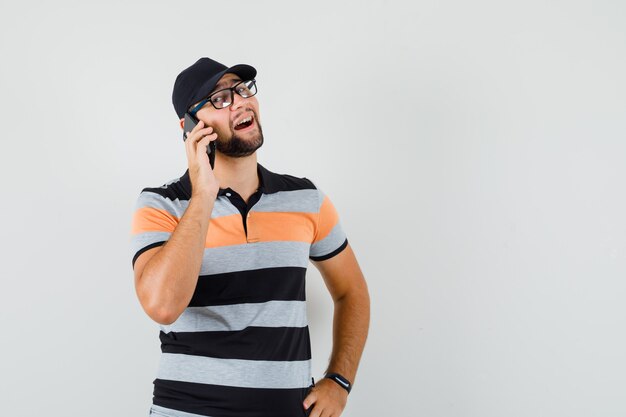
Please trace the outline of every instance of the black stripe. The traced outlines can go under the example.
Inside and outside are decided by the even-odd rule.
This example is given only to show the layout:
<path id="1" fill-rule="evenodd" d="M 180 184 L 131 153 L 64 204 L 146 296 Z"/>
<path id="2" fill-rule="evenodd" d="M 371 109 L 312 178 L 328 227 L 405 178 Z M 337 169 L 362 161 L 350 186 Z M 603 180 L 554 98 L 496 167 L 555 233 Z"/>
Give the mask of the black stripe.
<path id="1" fill-rule="evenodd" d="M 261 164 L 257 163 L 257 174 L 260 178 L 260 181 L 263 185 L 263 194 L 270 194 L 282 191 L 290 191 L 306 189 L 316 189 L 316 188 L 312 181 L 305 177 L 298 177 L 286 174 L 281 174 L 275 173 L 262 166 Z M 188 168 L 176 184 L 180 184 L 180 189 L 177 189 L 177 193 L 182 192 L 187 200 L 189 199 L 192 193 L 191 181 Z"/>
<path id="2" fill-rule="evenodd" d="M 310 259 L 313 261 L 321 261 L 332 258 L 333 257 L 338 254 L 346 248 L 348 243 L 348 242 L 347 238 L 342 245 L 338 248 L 330 253 L 325 255 L 315 257 L 310 255 Z"/>
<path id="3" fill-rule="evenodd" d="M 149 245 L 137 251 L 132 260 L 132 266 L 134 269 L 134 265 L 137 259 L 140 255 L 146 251 L 155 247 L 161 246 L 167 242 L 165 241 L 159 241 L 161 242 L 156 242 Z"/>
<path id="4" fill-rule="evenodd" d="M 239 331 L 173 332 L 165 333 L 160 331 L 161 349 L 163 353 L 185 354 L 227 359 L 259 360 L 276 361 L 295 361 L 311 359 L 309 332 L 308 326 L 303 328 L 287 327 L 248 327 Z"/>
<path id="5" fill-rule="evenodd" d="M 261 417 L 297 417 L 306 416 L 302 403 L 308 392 L 309 388 L 282 389 L 266 389 L 233 387 L 185 382 L 158 379 L 154 379 L 153 404 L 168 408 L 206 416 L 225 417 L 257 416 Z"/>
<path id="6" fill-rule="evenodd" d="M 263 167 L 259 163 L 259 172 L 263 175 L 265 190 L 267 194 L 275 193 L 281 191 L 291 191 L 307 189 L 316 189 L 315 185 L 310 180 L 305 177 L 302 178 L 286 174 L 278 174 L 270 171 Z"/>
<path id="7" fill-rule="evenodd" d="M 142 190 L 142 192 L 152 192 L 172 201 L 177 199 L 181 200 L 189 200 L 189 197 L 185 191 L 180 180 L 174 182 L 167 185 L 164 184 L 160 187 L 147 187 Z"/>
<path id="8" fill-rule="evenodd" d="M 305 280 L 306 268 L 296 267 L 281 267 L 279 268 L 269 268 L 200 276 L 189 305 L 191 307 L 248 303 L 257 303 L 275 300 L 294 301 L 305 301 Z"/>

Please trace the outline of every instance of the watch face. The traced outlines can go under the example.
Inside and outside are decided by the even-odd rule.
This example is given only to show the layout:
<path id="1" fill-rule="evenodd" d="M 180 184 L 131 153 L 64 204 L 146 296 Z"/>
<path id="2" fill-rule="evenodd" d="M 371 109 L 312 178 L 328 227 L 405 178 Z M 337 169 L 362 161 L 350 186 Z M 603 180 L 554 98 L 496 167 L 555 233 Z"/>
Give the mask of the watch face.
<path id="1" fill-rule="evenodd" d="M 342 380 L 341 378 L 337 377 L 336 380 L 341 384 L 347 388 L 348 388 L 350 384 Z"/>
<path id="2" fill-rule="evenodd" d="M 338 384 L 349 392 L 350 392 L 351 388 L 351 383 L 345 378 L 338 374 L 329 374 L 325 377 L 333 380 Z"/>

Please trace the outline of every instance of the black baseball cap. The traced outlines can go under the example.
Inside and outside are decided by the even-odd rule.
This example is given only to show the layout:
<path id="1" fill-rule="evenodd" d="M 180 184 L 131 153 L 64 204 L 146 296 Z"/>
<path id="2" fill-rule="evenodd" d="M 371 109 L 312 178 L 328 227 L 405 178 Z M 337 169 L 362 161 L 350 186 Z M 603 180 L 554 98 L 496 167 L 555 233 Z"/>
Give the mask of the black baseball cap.
<path id="1" fill-rule="evenodd" d="M 177 77 L 174 84 L 172 99 L 175 110 L 179 118 L 183 118 L 189 107 L 193 104 L 207 97 L 222 76 L 227 73 L 233 73 L 239 76 L 243 80 L 254 79 L 257 72 L 255 68 L 246 64 L 240 64 L 229 67 L 207 57 L 202 57 L 192 65 L 181 72 Z"/>

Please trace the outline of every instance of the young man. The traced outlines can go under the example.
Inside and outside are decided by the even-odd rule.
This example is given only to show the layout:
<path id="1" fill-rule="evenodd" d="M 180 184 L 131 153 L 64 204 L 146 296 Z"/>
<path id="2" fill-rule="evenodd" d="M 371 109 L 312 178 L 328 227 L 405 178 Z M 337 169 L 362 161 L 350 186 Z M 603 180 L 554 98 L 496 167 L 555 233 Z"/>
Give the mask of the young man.
<path id="1" fill-rule="evenodd" d="M 341 415 L 355 376 L 367 335 L 369 323 L 369 296 L 365 281 L 330 199 L 308 179 L 273 173 L 258 163 L 256 151 L 263 143 L 254 68 L 245 64 L 227 67 L 209 58 L 202 58 L 178 75 L 173 90 L 173 105 L 188 138 L 184 141 L 189 167 L 182 176 L 159 187 L 143 189 L 138 199 L 132 227 L 133 264 L 137 296 L 145 312 L 160 325 L 161 360 L 155 381 L 151 414 L 170 416 L 206 416 L 329 417 Z M 305 273 L 310 259 L 319 270 L 334 301 L 333 348 L 325 378 L 312 384 L 310 343 L 305 306 Z M 214 168 L 210 163 L 206 147 L 215 140 Z M 185 112 L 199 120 L 195 127 L 184 126 Z"/>

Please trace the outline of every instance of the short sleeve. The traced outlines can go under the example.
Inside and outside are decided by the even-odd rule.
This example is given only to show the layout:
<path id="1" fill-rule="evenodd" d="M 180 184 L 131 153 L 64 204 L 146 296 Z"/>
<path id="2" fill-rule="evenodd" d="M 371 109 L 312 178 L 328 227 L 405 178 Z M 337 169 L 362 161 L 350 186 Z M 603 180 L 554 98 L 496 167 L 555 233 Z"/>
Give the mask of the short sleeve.
<path id="1" fill-rule="evenodd" d="M 341 252 L 348 244 L 346 235 L 342 227 L 337 210 L 327 195 L 322 191 L 318 189 L 318 211 L 313 242 L 311 243 L 309 255 L 310 259 L 314 261 L 322 261 L 333 257 Z"/>
<path id="2" fill-rule="evenodd" d="M 131 230 L 131 252 L 133 256 L 132 261 L 133 268 L 138 257 L 144 252 L 152 248 L 163 245 L 169 238 L 173 232 L 179 221 L 176 208 L 172 201 L 156 193 L 144 190 L 140 194 L 136 203 L 132 219 Z"/>

